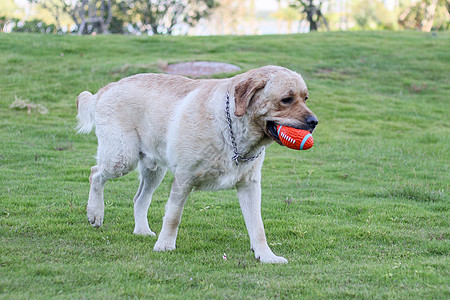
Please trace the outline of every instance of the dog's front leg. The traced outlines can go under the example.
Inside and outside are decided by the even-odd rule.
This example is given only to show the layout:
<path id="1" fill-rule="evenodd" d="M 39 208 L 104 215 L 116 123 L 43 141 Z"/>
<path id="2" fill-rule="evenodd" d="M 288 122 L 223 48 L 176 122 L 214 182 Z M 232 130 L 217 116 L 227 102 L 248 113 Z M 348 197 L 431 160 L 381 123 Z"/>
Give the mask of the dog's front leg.
<path id="1" fill-rule="evenodd" d="M 176 173 L 172 186 L 168 202 L 166 206 L 166 210 L 161 231 L 154 247 L 154 251 L 167 251 L 175 249 L 178 226 L 179 226 L 184 205 L 189 194 L 192 189 L 192 186 L 189 178 Z"/>
<path id="2" fill-rule="evenodd" d="M 277 256 L 272 252 L 267 243 L 261 215 L 261 186 L 259 181 L 252 181 L 237 185 L 237 189 L 239 201 L 243 214 L 245 222 L 250 238 L 251 247 L 254 252 L 257 259 L 264 263 L 287 263 L 287 260 L 283 257 Z"/>

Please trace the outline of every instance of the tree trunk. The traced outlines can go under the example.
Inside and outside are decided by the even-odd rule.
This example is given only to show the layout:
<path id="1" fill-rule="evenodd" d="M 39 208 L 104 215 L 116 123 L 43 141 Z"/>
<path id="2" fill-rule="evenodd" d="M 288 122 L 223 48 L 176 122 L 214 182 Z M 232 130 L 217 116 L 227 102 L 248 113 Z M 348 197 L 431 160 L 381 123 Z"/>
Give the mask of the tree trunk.
<path id="1" fill-rule="evenodd" d="M 425 32 L 430 32 L 432 28 L 434 21 L 436 12 L 437 4 L 438 0 L 434 0 L 430 2 L 432 3 L 426 7 L 425 8 L 425 15 L 421 25 L 421 30 Z"/>

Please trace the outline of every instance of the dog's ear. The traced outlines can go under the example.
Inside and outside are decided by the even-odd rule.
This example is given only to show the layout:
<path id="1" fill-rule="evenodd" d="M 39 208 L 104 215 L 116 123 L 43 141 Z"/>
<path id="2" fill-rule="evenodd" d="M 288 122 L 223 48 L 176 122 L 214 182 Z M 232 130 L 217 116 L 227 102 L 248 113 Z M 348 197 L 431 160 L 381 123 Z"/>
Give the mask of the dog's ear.
<path id="1" fill-rule="evenodd" d="M 264 88 L 268 80 L 266 77 L 260 74 L 254 73 L 246 77 L 238 83 L 235 87 L 235 91 L 234 95 L 235 99 L 235 115 L 239 117 L 243 116 L 245 114 L 246 110 L 249 105 L 252 98 L 258 90 Z"/>

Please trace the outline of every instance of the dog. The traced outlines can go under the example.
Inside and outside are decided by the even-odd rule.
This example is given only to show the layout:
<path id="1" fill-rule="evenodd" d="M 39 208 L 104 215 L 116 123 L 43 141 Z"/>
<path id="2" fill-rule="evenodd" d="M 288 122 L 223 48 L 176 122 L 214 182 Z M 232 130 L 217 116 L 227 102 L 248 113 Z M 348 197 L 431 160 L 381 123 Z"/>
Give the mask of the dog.
<path id="1" fill-rule="evenodd" d="M 176 75 L 156 74 L 137 74 L 109 84 L 102 88 L 94 95 L 87 91 L 80 93 L 77 99 L 78 132 L 89 133 L 95 125 L 95 132 L 98 139 L 97 164 L 91 168 L 89 198 L 87 206 L 87 218 L 95 228 L 102 226 L 104 213 L 103 189 L 107 180 L 123 176 L 137 167 L 140 172 L 140 184 L 134 199 L 134 215 L 135 221 L 134 234 L 156 236 L 149 228 L 147 214 L 153 193 L 169 169 L 174 176 L 161 231 L 153 251 L 167 251 L 175 249 L 178 229 L 184 205 L 191 190 L 215 190 L 236 188 L 239 202 L 250 239 L 250 243 L 256 259 L 264 263 L 287 263 L 285 258 L 274 254 L 268 245 L 261 215 L 261 170 L 265 154 L 265 148 L 274 141 L 281 145 L 276 129 L 277 124 L 284 125 L 313 132 L 319 121 L 306 104 L 308 93 L 307 87 L 300 74 L 285 68 L 276 66 L 265 66 L 225 79 L 205 79 L 195 80 Z"/>

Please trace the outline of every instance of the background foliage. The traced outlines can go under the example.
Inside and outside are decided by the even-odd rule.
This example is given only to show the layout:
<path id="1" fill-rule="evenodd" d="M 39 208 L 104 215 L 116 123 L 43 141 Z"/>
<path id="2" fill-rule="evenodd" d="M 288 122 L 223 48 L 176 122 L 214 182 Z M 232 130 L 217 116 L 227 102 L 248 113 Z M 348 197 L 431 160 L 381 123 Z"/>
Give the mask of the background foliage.
<path id="1" fill-rule="evenodd" d="M 19 8 L 13 0 L 0 0 L 0 16 L 3 20 L 0 24 L 1 30 L 5 32 L 19 32 L 23 26 L 30 27 L 39 22 L 53 24 L 54 28 L 43 31 L 41 27 L 34 26 L 34 33 L 62 33 L 73 32 L 81 34 L 101 33 L 182 35 L 192 33 L 194 28 L 198 27 L 201 34 L 257 34 L 256 24 L 266 22 L 274 19 L 278 20 L 279 34 L 283 23 L 287 25 L 287 33 L 295 32 L 295 21 L 299 24 L 297 29 L 308 23 L 308 31 L 325 30 L 393 30 L 408 29 L 425 31 L 438 30 L 448 30 L 450 22 L 450 6 L 447 0 L 278 0 L 278 9 L 268 14 L 256 10 L 256 0 L 92 0 L 27 0 L 34 5 Z M 33 24 L 32 19 L 40 20 Z M 277 27 L 276 22 L 272 26 Z"/>

